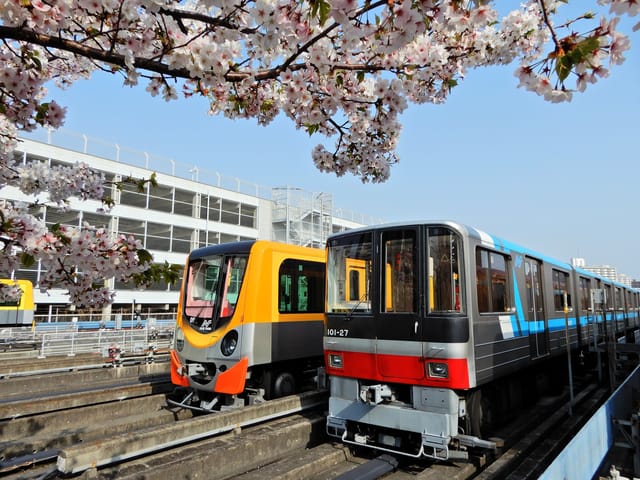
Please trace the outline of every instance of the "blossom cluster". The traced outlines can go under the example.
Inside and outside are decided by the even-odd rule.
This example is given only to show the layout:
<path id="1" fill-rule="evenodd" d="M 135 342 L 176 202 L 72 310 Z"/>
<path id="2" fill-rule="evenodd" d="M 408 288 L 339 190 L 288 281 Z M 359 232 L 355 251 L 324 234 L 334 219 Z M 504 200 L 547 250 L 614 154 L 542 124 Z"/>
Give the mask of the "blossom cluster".
<path id="1" fill-rule="evenodd" d="M 32 243 L 29 253 L 38 258 L 47 273 L 39 279 L 39 287 L 44 293 L 51 288 L 65 288 L 69 293 L 72 304 L 88 307 L 98 307 L 113 301 L 113 293 L 105 282 L 113 277 L 120 281 L 131 275 L 144 271 L 150 265 L 140 261 L 137 253 L 141 246 L 140 242 L 131 236 L 112 236 L 103 228 L 94 228 L 86 224 L 81 229 L 63 226 L 53 234 L 49 233 Z"/>
<path id="2" fill-rule="evenodd" d="M 321 143 L 312 150 L 313 163 L 322 171 L 359 176 L 363 181 L 381 182 L 388 179 L 393 165 L 399 160 L 395 152 L 401 130 L 400 116 L 410 103 L 443 103 L 471 68 L 518 63 L 515 73 L 522 87 L 552 102 L 566 101 L 607 75 L 611 66 L 622 62 L 630 40 L 617 31 L 619 15 L 638 15 L 638 0 L 597 0 L 597 4 L 609 6 L 608 18 L 598 19 L 587 13 L 556 27 L 554 21 L 565 0 L 527 0 L 500 17 L 492 1 L 458 0 L 316 0 L 305 2 L 286 0 L 105 0 L 0 0 L 0 164 L 0 186 L 13 185 L 30 194 L 48 193 L 47 201 L 62 206 L 70 195 L 85 199 L 103 197 L 102 178 L 82 166 L 49 175 L 45 166 L 31 165 L 29 171 L 17 169 L 11 155 L 18 131 L 42 126 L 56 128 L 64 122 L 65 109 L 47 98 L 46 84 L 53 81 L 64 88 L 98 70 L 122 74 L 124 86 L 147 82 L 147 92 L 171 100 L 183 95 L 204 95 L 210 102 L 210 113 L 233 118 L 254 118 L 264 126 L 281 113 L 291 119 L 296 128 L 334 140 L 332 147 Z M 29 250 L 26 237 L 14 238 L 0 252 L 0 269 L 16 262 L 5 258 L 14 251 L 27 251 L 40 261 L 51 261 L 52 268 L 49 283 L 70 274 L 69 289 L 73 292 L 93 284 L 87 271 L 122 257 L 122 243 L 114 244 L 110 249 L 86 254 L 101 260 L 88 261 L 39 230 L 39 248 Z M 50 259 L 48 252 L 65 256 L 64 268 Z M 96 299 L 86 298 L 87 302 L 109 301 L 105 292 Z M 56 232 L 66 238 L 76 238 L 74 233 Z M 131 273 L 139 266 L 125 262 L 133 270 L 118 270 Z M 11 229 L 20 224 L 15 216 Z M 33 219 L 24 221 L 32 228 Z"/>
<path id="3" fill-rule="evenodd" d="M 65 86 L 99 68 L 121 73 L 127 86 L 148 78 L 147 92 L 171 100 L 179 96 L 173 79 L 182 77 L 186 95 L 201 94 L 210 98 L 212 114 L 256 119 L 265 125 L 281 112 L 290 117 L 297 127 L 335 139 L 334 147 L 317 146 L 312 153 L 316 165 L 323 170 L 358 175 L 365 181 L 386 181 L 397 158 L 394 152 L 400 132 L 399 116 L 409 103 L 442 103 L 470 68 L 521 61 L 516 73 L 522 86 L 553 102 L 571 100 L 571 95 L 608 74 L 607 64 L 619 64 L 630 42 L 615 30 L 619 14 L 637 15 L 638 0 L 597 0 L 610 6 L 611 19 L 604 19 L 584 33 L 574 32 L 572 22 L 561 28 L 552 23 L 564 0 L 529 0 L 500 19 L 491 2 L 448 0 L 400 0 L 394 1 L 316 0 L 310 3 L 287 0 L 210 0 L 183 2 L 168 0 L 110 0 L 102 3 L 91 0 L 0 0 L 1 36 L 6 43 L 0 48 L 0 102 L 3 106 L 0 137 L 16 136 L 10 128 L 30 129 L 37 125 L 59 126 L 65 111 L 53 101 L 44 102 L 46 82 L 54 80 Z"/>
<path id="4" fill-rule="evenodd" d="M 111 235 L 105 228 L 97 228 L 85 223 L 82 228 L 60 225 L 48 229 L 43 221 L 30 214 L 26 204 L 13 204 L 4 200 L 0 205 L 3 216 L 2 228 L 0 232 L 0 275 L 6 278 L 10 272 L 18 268 L 21 262 L 38 262 L 43 273 L 39 280 L 38 286 L 44 293 L 52 288 L 61 288 L 67 290 L 72 303 L 79 306 L 92 307 L 99 307 L 113 300 L 113 293 L 105 282 L 109 279 L 125 280 L 131 276 L 145 271 L 149 266 L 148 260 L 140 258 L 139 253 L 141 246 L 140 241 L 131 236 Z"/>

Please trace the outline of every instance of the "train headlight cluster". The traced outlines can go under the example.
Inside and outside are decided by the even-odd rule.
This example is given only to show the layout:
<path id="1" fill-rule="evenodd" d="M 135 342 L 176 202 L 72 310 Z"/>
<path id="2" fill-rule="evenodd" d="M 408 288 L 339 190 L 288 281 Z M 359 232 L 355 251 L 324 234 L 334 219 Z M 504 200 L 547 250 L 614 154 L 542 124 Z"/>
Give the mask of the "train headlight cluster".
<path id="1" fill-rule="evenodd" d="M 343 358 L 341 354 L 337 354 L 333 353 L 329 355 L 329 366 L 333 368 L 343 368 Z"/>
<path id="2" fill-rule="evenodd" d="M 225 335 L 221 343 L 221 351 L 224 356 L 231 356 L 234 352 L 237 346 L 238 342 L 238 333 L 236 330 L 232 330 Z"/>
<path id="3" fill-rule="evenodd" d="M 443 378 L 448 378 L 448 367 L 446 363 L 434 362 L 428 362 L 428 374 L 430 377 Z"/>

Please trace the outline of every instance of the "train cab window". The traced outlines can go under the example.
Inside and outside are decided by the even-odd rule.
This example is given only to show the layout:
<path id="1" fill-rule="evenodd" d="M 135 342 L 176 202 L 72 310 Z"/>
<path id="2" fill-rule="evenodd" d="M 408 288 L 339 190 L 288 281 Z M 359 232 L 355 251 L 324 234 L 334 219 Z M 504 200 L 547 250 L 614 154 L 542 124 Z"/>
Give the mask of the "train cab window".
<path id="1" fill-rule="evenodd" d="M 243 257 L 231 257 L 226 260 L 226 275 L 222 298 L 222 303 L 220 317 L 230 317 L 233 315 L 238 299 L 241 285 L 244 274 L 246 268 L 247 258 Z"/>
<path id="2" fill-rule="evenodd" d="M 511 304 L 510 293 L 508 279 L 508 266 L 509 260 L 507 256 L 487 250 L 478 248 L 476 251 L 476 274 L 477 282 L 476 287 L 477 291 L 478 307 L 480 313 L 499 312 L 504 312 L 509 311 Z"/>
<path id="3" fill-rule="evenodd" d="M 461 272 L 462 268 L 460 255 L 461 249 L 461 241 L 458 235 L 449 229 L 442 227 L 431 227 L 428 232 L 428 284 L 429 312 L 463 312 L 464 308 Z"/>
<path id="4" fill-rule="evenodd" d="M 190 263 L 188 268 L 186 290 L 184 300 L 184 313 L 192 327 L 204 333 L 212 331 L 229 321 L 234 312 L 238 298 L 247 262 L 246 256 L 229 256 L 214 255 L 210 257 L 202 258 Z"/>
<path id="5" fill-rule="evenodd" d="M 280 313 L 322 313 L 324 309 L 324 290 L 325 286 L 324 273 L 324 264 L 317 262 L 287 259 L 280 265 L 279 274 L 278 307 Z"/>
<path id="6" fill-rule="evenodd" d="M 552 272 L 553 294 L 554 300 L 554 308 L 556 312 L 564 312 L 564 299 L 565 293 L 567 298 L 567 307 L 572 309 L 571 297 L 569 287 L 569 274 L 555 269 L 553 269 Z"/>
<path id="7" fill-rule="evenodd" d="M 417 264 L 416 231 L 412 230 L 393 230 L 384 232 L 382 236 L 382 242 L 384 265 L 384 280 L 382 284 L 384 302 L 381 310 L 385 312 L 417 312 Z"/>
<path id="8" fill-rule="evenodd" d="M 329 288 L 327 292 L 327 313 L 366 313 L 371 312 L 371 298 L 370 293 L 373 258 L 372 233 L 368 233 L 350 235 L 334 239 L 330 239 L 327 243 L 327 284 Z"/>

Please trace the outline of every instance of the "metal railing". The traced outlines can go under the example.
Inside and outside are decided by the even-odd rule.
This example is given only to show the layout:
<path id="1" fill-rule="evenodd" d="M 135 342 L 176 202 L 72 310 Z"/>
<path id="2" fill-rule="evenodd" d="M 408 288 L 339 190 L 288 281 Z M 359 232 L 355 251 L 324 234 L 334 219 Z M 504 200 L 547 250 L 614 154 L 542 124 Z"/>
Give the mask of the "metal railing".
<path id="1" fill-rule="evenodd" d="M 118 162 L 173 176 L 264 199 L 274 201 L 274 192 L 282 189 L 258 184 L 205 168 L 189 162 L 182 161 L 116 144 L 78 132 L 66 129 L 53 130 L 40 128 L 30 132 L 21 132 L 22 138 Z M 381 218 L 366 214 L 362 214 L 346 208 L 334 208 L 331 203 L 330 211 L 334 217 L 366 225 L 384 222 Z M 318 193 L 307 192 L 307 195 L 318 195 Z M 329 193 L 322 194 L 331 197 Z M 17 150 L 21 150 L 19 145 Z"/>
<path id="2" fill-rule="evenodd" d="M 60 332 L 43 334 L 40 341 L 39 358 L 56 355 L 64 355 L 71 356 L 80 353 L 98 353 L 105 357 L 112 358 L 131 355 L 143 355 L 153 350 L 168 349 L 171 342 L 172 336 L 164 336 L 150 335 L 149 330 L 99 330 L 95 332 Z"/>
<path id="3" fill-rule="evenodd" d="M 154 327 L 122 329 L 113 329 L 101 328 L 94 330 L 82 330 L 65 325 L 55 324 L 43 324 L 54 328 L 39 328 L 42 324 L 30 329 L 26 327 L 18 328 L 6 328 L 0 330 L 0 346 L 7 350 L 13 350 L 38 349 L 38 358 L 45 358 L 51 356 L 74 356 L 80 354 L 92 353 L 116 360 L 128 356 L 151 355 L 168 350 L 171 345 L 173 337 L 173 326 L 160 328 Z"/>

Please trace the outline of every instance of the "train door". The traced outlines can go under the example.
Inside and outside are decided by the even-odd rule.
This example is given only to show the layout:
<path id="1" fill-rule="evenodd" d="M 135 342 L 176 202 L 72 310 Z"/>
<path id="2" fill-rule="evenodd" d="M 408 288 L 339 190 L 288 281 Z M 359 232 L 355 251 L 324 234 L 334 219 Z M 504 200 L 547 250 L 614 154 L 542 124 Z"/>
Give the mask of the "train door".
<path id="1" fill-rule="evenodd" d="M 379 247 L 380 288 L 379 307 L 376 317 L 376 339 L 377 367 L 381 376 L 408 379 L 421 379 L 425 375 L 422 357 L 420 312 L 419 311 L 419 286 L 418 237 L 416 228 L 382 231 Z"/>
<path id="2" fill-rule="evenodd" d="M 526 292 L 525 319 L 529 325 L 530 354 L 532 359 L 538 358 L 548 354 L 548 324 L 544 310 L 544 304 L 542 284 L 542 263 L 541 261 L 528 257 L 525 260 L 525 276 Z"/>

